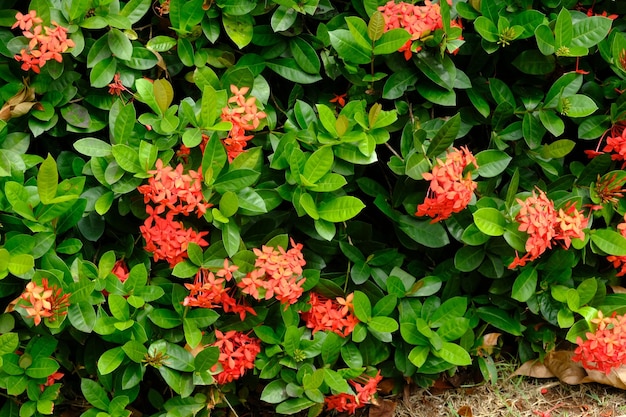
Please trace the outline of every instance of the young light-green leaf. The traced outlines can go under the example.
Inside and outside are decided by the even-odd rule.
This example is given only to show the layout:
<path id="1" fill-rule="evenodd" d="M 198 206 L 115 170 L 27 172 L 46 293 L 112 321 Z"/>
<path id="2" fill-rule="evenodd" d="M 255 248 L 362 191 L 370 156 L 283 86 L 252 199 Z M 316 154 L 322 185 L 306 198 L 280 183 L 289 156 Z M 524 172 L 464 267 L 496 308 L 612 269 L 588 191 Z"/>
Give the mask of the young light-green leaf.
<path id="1" fill-rule="evenodd" d="M 41 163 L 37 177 L 37 189 L 40 200 L 43 204 L 51 204 L 56 196 L 58 185 L 58 178 L 57 165 L 55 160 L 49 153 L 47 158 Z"/>

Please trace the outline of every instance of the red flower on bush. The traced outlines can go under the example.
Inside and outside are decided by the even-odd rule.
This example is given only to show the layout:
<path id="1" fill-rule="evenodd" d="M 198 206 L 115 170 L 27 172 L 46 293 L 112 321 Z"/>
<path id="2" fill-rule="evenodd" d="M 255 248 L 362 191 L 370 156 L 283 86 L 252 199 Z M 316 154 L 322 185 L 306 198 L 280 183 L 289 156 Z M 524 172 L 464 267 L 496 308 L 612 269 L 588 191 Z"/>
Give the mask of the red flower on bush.
<path id="1" fill-rule="evenodd" d="M 56 22 L 52 22 L 53 27 L 42 26 L 43 20 L 37 16 L 35 10 L 31 10 L 25 15 L 19 12 L 16 15 L 16 20 L 11 29 L 19 27 L 23 31 L 23 35 L 30 40 L 27 48 L 22 49 L 19 54 L 14 57 L 18 62 L 22 62 L 21 68 L 25 71 L 32 69 L 35 73 L 39 73 L 41 68 L 48 61 L 52 59 L 62 63 L 62 58 L 61 53 L 66 52 L 70 48 L 75 46 L 75 43 L 67 37 L 67 29 L 58 25 Z"/>
<path id="2" fill-rule="evenodd" d="M 598 326 L 594 332 L 586 332 L 586 341 L 579 337 L 576 342 L 578 346 L 572 359 L 582 364 L 585 369 L 601 371 L 608 375 L 612 369 L 619 367 L 626 364 L 626 316 L 620 315 L 613 313 L 611 317 L 604 317 L 600 310 L 597 318 L 591 321 Z"/>
<path id="3" fill-rule="evenodd" d="M 527 253 L 520 258 L 518 254 L 509 266 L 509 270 L 519 266 L 524 266 L 526 262 L 535 260 L 556 242 L 561 242 L 564 248 L 569 248 L 572 238 L 584 239 L 585 235 L 583 229 L 587 227 L 588 219 L 572 204 L 567 205 L 564 209 L 555 210 L 554 203 L 543 191 L 539 189 L 539 196 L 534 193 L 525 200 L 517 199 L 521 207 L 516 219 L 519 224 L 518 230 L 526 232 L 528 236 L 525 246 Z"/>
<path id="4" fill-rule="evenodd" d="M 267 118 L 263 111 L 259 111 L 256 104 L 256 97 L 252 96 L 247 98 L 245 96 L 249 91 L 249 87 L 244 87 L 240 88 L 231 84 L 230 89 L 233 95 L 228 100 L 228 105 L 222 109 L 221 120 L 227 122 L 231 122 L 233 126 L 228 135 L 223 141 L 230 162 L 245 150 L 246 143 L 253 138 L 253 135 L 246 135 L 247 131 L 253 130 L 259 127 L 261 119 Z"/>
<path id="5" fill-rule="evenodd" d="M 54 321 L 60 316 L 67 314 L 66 308 L 69 306 L 69 300 L 70 294 L 63 294 L 62 289 L 54 285 L 50 286 L 47 278 L 43 278 L 40 285 L 32 281 L 27 284 L 25 289 L 18 299 L 16 305 L 26 311 L 28 318 L 34 318 L 34 325 L 39 325 L 44 317 Z"/>
<path id="6" fill-rule="evenodd" d="M 257 257 L 255 264 L 256 269 L 247 274 L 238 284 L 244 294 L 250 295 L 257 300 L 275 298 L 284 304 L 294 304 L 303 293 L 302 286 L 306 279 L 302 277 L 303 271 L 302 267 L 306 264 L 301 251 L 303 246 L 291 240 L 292 248 L 286 251 L 280 247 L 276 248 L 265 246 L 260 250 L 256 248 L 252 249 Z"/>
<path id="7" fill-rule="evenodd" d="M 254 369 L 254 361 L 257 354 L 261 351 L 260 340 L 250 337 L 243 333 L 232 330 L 225 333 L 215 329 L 217 341 L 211 345 L 218 347 L 220 351 L 218 362 L 221 368 L 215 378 L 218 384 L 225 384 L 237 379 L 244 375 L 247 369 Z M 213 368 L 213 372 L 218 370 L 218 364 Z"/>
<path id="8" fill-rule="evenodd" d="M 357 394 L 340 393 L 340 394 L 331 395 L 325 398 L 325 403 L 328 410 L 336 410 L 339 412 L 347 412 L 350 414 L 354 414 L 356 409 L 364 407 L 367 404 L 371 403 L 377 392 L 377 385 L 382 379 L 379 370 L 375 377 L 371 377 L 366 375 L 359 377 L 359 381 L 351 380 L 349 382 L 354 388 Z M 359 382 L 365 382 L 362 384 Z"/>
<path id="9" fill-rule="evenodd" d="M 329 299 L 321 295 L 315 293 L 311 293 L 309 303 L 311 307 L 307 312 L 300 313 L 308 328 L 312 329 L 312 333 L 319 331 L 331 331 L 343 337 L 347 337 L 352 332 L 359 321 L 354 315 L 352 302 L 353 294 L 348 295 L 345 299 L 339 298 L 335 300 Z"/>
<path id="10" fill-rule="evenodd" d="M 617 275 L 618 277 L 626 275 L 626 256 L 622 256 L 608 255 L 607 260 L 612 263 L 614 268 L 618 270 Z M 626 214 L 624 217 L 624 222 L 620 223 L 617 227 L 618 231 L 626 238 Z"/>
<path id="11" fill-rule="evenodd" d="M 183 165 L 179 164 L 175 169 L 168 165 L 164 166 L 163 161 L 159 159 L 156 163 L 156 169 L 147 172 L 153 175 L 149 180 L 148 184 L 144 185 L 138 187 L 138 191 L 143 194 L 145 203 L 151 202 L 155 204 L 157 213 L 162 213 L 167 209 L 169 213 L 188 215 L 193 212 L 200 218 L 212 204 L 204 202 L 205 198 L 202 192 L 202 176 L 200 171 L 189 170 L 186 175 L 183 172 Z"/>
<path id="12" fill-rule="evenodd" d="M 172 212 L 168 212 L 165 217 L 158 216 L 152 207 L 147 206 L 146 210 L 149 216 L 141 227 L 139 228 L 146 243 L 145 249 L 149 252 L 153 253 L 154 261 L 164 260 L 168 261 L 170 267 L 174 267 L 177 263 L 187 258 L 187 247 L 190 242 L 196 243 L 201 247 L 205 247 L 209 245 L 207 241 L 202 238 L 208 234 L 208 231 L 197 232 L 190 228 L 185 228 L 182 222 L 174 221 Z"/>
<path id="13" fill-rule="evenodd" d="M 423 6 L 415 5 L 410 3 L 402 2 L 396 3 L 392 0 L 377 9 L 382 12 L 385 20 L 385 31 L 402 28 L 409 32 L 411 38 L 398 50 L 403 53 L 404 57 L 407 61 L 411 59 L 413 52 L 418 52 L 422 49 L 419 45 L 413 50 L 413 42 L 426 36 L 438 29 L 443 29 L 443 23 L 439 4 L 426 0 Z"/>
<path id="14" fill-rule="evenodd" d="M 477 186 L 471 177 L 471 172 L 465 172 L 469 166 L 478 167 L 476 159 L 466 147 L 462 147 L 460 151 L 454 148 L 447 154 L 445 161 L 438 159 L 431 173 L 423 173 L 423 179 L 430 180 L 430 184 L 425 201 L 417 207 L 416 216 L 428 216 L 433 218 L 432 223 L 447 219 L 454 213 L 458 213 L 467 207 Z"/>

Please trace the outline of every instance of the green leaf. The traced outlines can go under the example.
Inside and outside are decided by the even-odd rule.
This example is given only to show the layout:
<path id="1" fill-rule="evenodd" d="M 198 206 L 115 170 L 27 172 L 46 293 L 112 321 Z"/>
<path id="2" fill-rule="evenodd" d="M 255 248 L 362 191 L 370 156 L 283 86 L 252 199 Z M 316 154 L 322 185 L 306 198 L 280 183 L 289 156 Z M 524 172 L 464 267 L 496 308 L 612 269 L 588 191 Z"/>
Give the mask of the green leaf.
<path id="1" fill-rule="evenodd" d="M 331 43 L 334 49 L 338 52 L 340 57 L 350 63 L 357 64 L 366 64 L 371 62 L 373 50 L 367 47 L 355 40 L 350 31 L 343 29 L 338 29 L 329 32 Z"/>
<path id="2" fill-rule="evenodd" d="M 295 414 L 312 406 L 316 404 L 316 403 L 306 398 L 303 397 L 299 398 L 292 398 L 280 403 L 276 407 L 276 412 L 279 414 L 290 415 Z"/>
<path id="3" fill-rule="evenodd" d="M 122 347 L 123 351 L 125 352 L 126 356 L 136 363 L 142 363 L 148 353 L 148 349 L 141 343 L 137 341 L 132 340 L 125 343 Z"/>
<path id="4" fill-rule="evenodd" d="M 260 399 L 270 404 L 277 404 L 283 402 L 289 398 L 286 388 L 287 384 L 285 381 L 278 379 L 279 380 L 274 380 L 267 384 L 263 390 Z"/>
<path id="5" fill-rule="evenodd" d="M 182 324 L 182 320 L 176 312 L 172 310 L 164 308 L 159 308 L 151 311 L 149 315 L 150 320 L 156 325 L 164 329 L 170 329 L 178 326 Z"/>
<path id="6" fill-rule="evenodd" d="M 171 84 L 167 79 L 161 78 L 154 81 L 152 85 L 155 102 L 160 111 L 159 114 L 163 114 L 167 111 L 173 100 L 174 94 L 173 88 Z"/>
<path id="7" fill-rule="evenodd" d="M 484 150 L 475 155 L 478 165 L 478 172 L 481 177 L 490 178 L 500 175 L 507 167 L 512 159 L 506 152 L 493 149 L 488 150 Z"/>
<path id="8" fill-rule="evenodd" d="M 594 100 L 589 97 L 585 95 L 579 94 L 575 94 L 575 95 L 563 98 L 562 101 L 562 113 L 570 117 L 585 117 L 590 115 L 595 112 L 598 108 Z"/>
<path id="9" fill-rule="evenodd" d="M 321 219 L 327 221 L 336 223 L 345 221 L 350 219 L 357 215 L 365 206 L 359 199 L 353 196 L 341 196 L 339 197 L 335 197 L 329 200 L 323 201 L 318 205 L 318 212 Z"/>
<path id="10" fill-rule="evenodd" d="M 600 250 L 609 255 L 620 256 L 626 256 L 626 238 L 614 230 L 608 229 L 596 229 L 591 235 L 591 240 Z"/>
<path id="11" fill-rule="evenodd" d="M 371 319 L 372 311 L 372 306 L 370 301 L 366 294 L 360 291 L 355 291 L 353 300 L 354 310 L 354 314 L 359 320 L 363 322 L 367 322 Z"/>
<path id="12" fill-rule="evenodd" d="M 0 356 L 5 354 L 12 353 L 19 347 L 19 337 L 17 333 L 10 332 L 12 333 L 7 333 L 0 335 Z"/>
<path id="13" fill-rule="evenodd" d="M 146 48 L 152 51 L 159 52 L 166 52 L 170 50 L 176 46 L 177 42 L 174 38 L 167 36 L 162 35 L 158 35 L 150 39 L 146 44 Z"/>
<path id="14" fill-rule="evenodd" d="M 194 360 L 194 366 L 196 372 L 201 372 L 210 370 L 218 361 L 220 353 L 217 347 L 210 346 L 205 348 L 197 354 Z"/>
<path id="15" fill-rule="evenodd" d="M 522 125 L 522 131 L 523 137 L 526 143 L 531 150 L 533 150 L 539 147 L 546 132 L 546 130 L 535 113 L 526 113 L 523 118 Z"/>
<path id="16" fill-rule="evenodd" d="M 397 331 L 399 327 L 397 322 L 393 318 L 389 317 L 380 316 L 376 316 L 371 318 L 367 323 L 368 328 L 378 332 L 387 333 L 391 333 Z"/>
<path id="17" fill-rule="evenodd" d="M 521 336 L 522 332 L 525 328 L 520 322 L 520 321 L 510 317 L 506 311 L 494 306 L 484 306 L 476 309 L 476 313 L 479 318 L 497 328 L 515 336 Z"/>
<path id="18" fill-rule="evenodd" d="M 322 147 L 315 151 L 307 160 L 301 175 L 308 183 L 314 184 L 330 171 L 334 161 L 334 155 L 331 147 Z"/>
<path id="19" fill-rule="evenodd" d="M 560 136 L 564 133 L 565 127 L 563 120 L 553 111 L 549 110 L 543 110 L 539 112 L 539 117 L 543 125 L 550 133 L 556 137 Z"/>
<path id="20" fill-rule="evenodd" d="M 462 317 L 466 312 L 468 305 L 468 301 L 466 297 L 456 296 L 458 297 L 453 297 L 447 300 L 438 308 L 432 314 L 429 319 L 429 326 L 433 328 L 441 327 L 446 321 L 454 317 Z"/>
<path id="21" fill-rule="evenodd" d="M 391 100 L 399 98 L 405 93 L 407 89 L 413 86 L 417 83 L 418 77 L 417 73 L 415 71 L 408 69 L 403 69 L 390 75 L 383 87 L 383 98 Z"/>
<path id="22" fill-rule="evenodd" d="M 51 204 L 56 196 L 58 185 L 58 178 L 57 165 L 55 160 L 49 153 L 47 157 L 40 166 L 37 178 L 37 188 L 40 199 L 43 204 Z"/>
<path id="23" fill-rule="evenodd" d="M 14 275 L 18 276 L 22 276 L 32 270 L 34 266 L 34 257 L 30 254 L 19 254 L 15 255 L 12 255 L 9 259 L 7 267 L 9 272 Z"/>
<path id="24" fill-rule="evenodd" d="M 489 207 L 482 207 L 473 213 L 474 222 L 480 231 L 489 236 L 500 236 L 504 234 L 506 226 L 506 218 L 499 210 Z"/>
<path id="25" fill-rule="evenodd" d="M 119 59 L 126 61 L 130 60 L 133 52 L 133 47 L 129 38 L 120 30 L 115 28 L 111 28 L 108 32 L 108 45 L 110 50 L 114 52 L 115 56 Z"/>
<path id="26" fill-rule="evenodd" d="M 280 32 L 285 31 L 292 27 L 295 22 L 296 22 L 298 15 L 297 11 L 294 8 L 281 5 L 276 9 L 272 15 L 271 20 L 271 26 L 274 32 Z"/>
<path id="27" fill-rule="evenodd" d="M 253 30 L 255 22 L 253 16 L 250 14 L 239 16 L 234 16 L 223 13 L 222 16 L 222 22 L 226 33 L 231 40 L 236 44 L 238 48 L 242 49 L 252 41 L 253 34 Z"/>
<path id="28" fill-rule="evenodd" d="M 312 74 L 319 74 L 321 67 L 321 63 L 316 51 L 307 41 L 300 37 L 292 38 L 289 44 L 290 50 L 296 62 L 301 69 L 307 73 Z"/>
<path id="29" fill-rule="evenodd" d="M 443 226 L 439 223 L 432 223 L 428 220 L 417 220 L 408 216 L 402 216 L 400 219 L 400 230 L 405 233 L 412 239 L 418 243 L 430 248 L 438 248 L 446 246 L 450 242 L 447 234 Z"/>
<path id="30" fill-rule="evenodd" d="M 85 378 L 81 378 L 81 391 L 86 400 L 93 406 L 103 411 L 108 409 L 110 402 L 106 392 L 102 386 L 97 382 L 93 380 Z"/>
<path id="31" fill-rule="evenodd" d="M 462 272 L 469 272 L 474 270 L 478 268 L 482 262 L 484 258 L 485 254 L 485 249 L 481 246 L 466 246 L 459 248 L 456 253 L 454 259 L 454 264 L 457 269 Z"/>
<path id="32" fill-rule="evenodd" d="M 98 360 L 97 364 L 98 370 L 102 375 L 108 374 L 116 370 L 121 364 L 126 357 L 126 355 L 123 350 L 121 346 L 119 346 L 108 350 L 103 353 Z"/>
<path id="33" fill-rule="evenodd" d="M 373 41 L 377 41 L 383 36 L 385 27 L 385 20 L 382 12 L 377 10 L 370 16 L 370 20 L 367 27 L 367 34 L 369 38 Z"/>
<path id="34" fill-rule="evenodd" d="M 77 330 L 86 333 L 90 333 L 92 332 L 96 322 L 96 314 L 92 304 L 85 300 L 74 302 L 70 304 L 67 315 L 70 322 Z"/>
<path id="35" fill-rule="evenodd" d="M 293 82 L 303 84 L 311 84 L 321 80 L 321 76 L 318 74 L 310 74 L 302 70 L 294 58 L 278 58 L 271 61 L 266 62 L 267 67 L 282 77 Z"/>
<path id="36" fill-rule="evenodd" d="M 461 121 L 460 113 L 459 112 L 445 122 L 437 132 L 431 142 L 427 150 L 426 154 L 430 159 L 438 156 L 452 145 L 460 129 Z"/>
<path id="37" fill-rule="evenodd" d="M 499 33 L 498 29 L 494 23 L 488 18 L 484 16 L 479 16 L 474 22 L 474 27 L 477 32 L 481 35 L 481 37 L 490 42 L 499 42 Z"/>
<path id="38" fill-rule="evenodd" d="M 74 148 L 79 152 L 84 155 L 92 157 L 106 157 L 111 155 L 111 145 L 105 141 L 95 138 L 89 137 L 91 138 L 83 138 L 78 140 L 73 143 Z"/>
<path id="39" fill-rule="evenodd" d="M 440 350 L 436 351 L 435 354 L 449 363 L 459 366 L 466 366 L 471 365 L 472 361 L 471 357 L 467 351 L 460 346 L 456 344 L 449 342 L 444 342 Z"/>
<path id="40" fill-rule="evenodd" d="M 556 58 L 552 55 L 545 55 L 537 50 L 532 49 L 523 51 L 513 60 L 512 65 L 525 74 L 534 75 L 544 75 L 553 73 L 556 67 Z"/>
<path id="41" fill-rule="evenodd" d="M 446 55 L 440 56 L 442 55 L 429 54 L 423 51 L 417 55 L 416 65 L 422 72 L 427 77 L 434 83 L 445 90 L 451 91 L 453 89 L 456 78 L 456 67 L 450 58 Z"/>
<path id="42" fill-rule="evenodd" d="M 117 71 L 117 59 L 113 57 L 108 57 L 96 63 L 91 71 L 90 76 L 90 83 L 93 88 L 102 88 L 107 86 L 112 80 Z"/>
<path id="43" fill-rule="evenodd" d="M 545 158 L 561 158 L 567 155 L 573 150 L 575 146 L 575 142 L 571 140 L 565 139 L 561 139 L 549 144 L 544 145 L 541 150 L 541 156 Z"/>
<path id="44" fill-rule="evenodd" d="M 430 346 L 415 346 L 409 353 L 408 358 L 417 368 L 422 367 L 426 361 L 430 352 Z"/>
<path id="45" fill-rule="evenodd" d="M 116 161 L 122 169 L 128 172 L 134 173 L 138 173 L 143 171 L 139 161 L 139 156 L 136 150 L 128 145 L 122 144 L 116 144 L 112 146 L 112 153 Z"/>
<path id="46" fill-rule="evenodd" d="M 606 17 L 600 16 L 591 16 L 580 20 L 573 24 L 573 34 L 571 42 L 571 45 L 586 48 L 590 48 L 601 42 L 609 33 L 612 24 L 612 20 Z"/>
<path id="47" fill-rule="evenodd" d="M 555 37 L 555 47 L 558 51 L 558 49 L 563 46 L 568 47 L 572 44 L 573 36 L 573 29 L 572 18 L 570 13 L 566 8 L 562 8 L 557 17 L 554 31 Z"/>
<path id="48" fill-rule="evenodd" d="M 376 41 L 374 47 L 373 51 L 374 55 L 382 55 L 396 52 L 400 48 L 409 40 L 411 36 L 407 30 L 400 28 L 390 30 L 384 33 L 380 39 Z"/>
<path id="49" fill-rule="evenodd" d="M 511 296 L 514 299 L 521 302 L 525 302 L 529 300 L 535 293 L 537 286 L 538 278 L 538 274 L 536 268 L 525 268 L 518 276 L 513 284 Z"/>

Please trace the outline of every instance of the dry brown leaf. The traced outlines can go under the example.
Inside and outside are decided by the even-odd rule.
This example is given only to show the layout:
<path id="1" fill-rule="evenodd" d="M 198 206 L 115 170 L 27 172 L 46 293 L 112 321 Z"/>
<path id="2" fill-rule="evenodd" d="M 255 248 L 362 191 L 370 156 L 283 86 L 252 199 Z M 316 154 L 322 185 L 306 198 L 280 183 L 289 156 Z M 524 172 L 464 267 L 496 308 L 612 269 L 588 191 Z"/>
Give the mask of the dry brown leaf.
<path id="1" fill-rule="evenodd" d="M 614 285 L 610 286 L 614 293 L 619 294 L 621 294 L 626 293 L 626 288 L 625 288 L 621 286 L 612 286 Z"/>
<path id="2" fill-rule="evenodd" d="M 596 370 L 588 370 L 587 372 L 588 376 L 584 380 L 584 382 L 595 382 L 603 384 L 608 385 L 621 389 L 626 390 L 626 370 L 623 366 L 618 369 L 613 369 L 610 374 L 606 375 L 604 372 Z"/>
<path id="3" fill-rule="evenodd" d="M 477 349 L 484 352 L 490 356 L 493 352 L 494 348 L 497 344 L 498 340 L 502 333 L 488 333 L 483 336 L 483 340 L 482 345 Z"/>
<path id="4" fill-rule="evenodd" d="M 473 417 L 473 415 L 471 407 L 467 405 L 462 405 L 457 411 L 458 416 L 463 417 Z"/>
<path id="5" fill-rule="evenodd" d="M 547 368 L 547 366 L 537 360 L 530 360 L 521 365 L 511 376 L 526 376 L 536 378 L 552 378 L 556 376 Z"/>
<path id="6" fill-rule="evenodd" d="M 394 379 L 390 378 L 386 378 L 379 382 L 379 383 L 377 387 L 378 390 L 381 394 L 386 395 L 390 394 L 394 389 L 396 385 L 396 381 Z"/>
<path id="7" fill-rule="evenodd" d="M 387 399 L 384 399 L 375 405 L 373 403 L 369 408 L 369 417 L 390 417 L 394 416 L 395 410 L 398 402 Z"/>
<path id="8" fill-rule="evenodd" d="M 573 351 L 553 351 L 548 353 L 544 359 L 544 363 L 553 374 L 563 382 L 572 385 L 577 385 L 582 383 L 587 374 L 587 373 L 581 364 L 572 360 L 574 353 Z"/>

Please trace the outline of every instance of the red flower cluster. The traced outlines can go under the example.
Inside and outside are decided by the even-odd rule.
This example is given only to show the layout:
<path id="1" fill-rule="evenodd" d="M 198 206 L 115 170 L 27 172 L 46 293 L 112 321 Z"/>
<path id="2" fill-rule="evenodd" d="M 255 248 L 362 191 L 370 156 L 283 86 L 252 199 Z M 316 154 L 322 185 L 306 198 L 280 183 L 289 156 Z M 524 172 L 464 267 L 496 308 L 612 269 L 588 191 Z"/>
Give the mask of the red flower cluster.
<path id="1" fill-rule="evenodd" d="M 525 246 L 527 253 L 521 258 L 517 254 L 513 262 L 509 265 L 509 269 L 524 265 L 528 262 L 536 259 L 556 242 L 561 243 L 566 249 L 570 246 L 572 238 L 584 239 L 585 235 L 583 229 L 587 227 L 588 220 L 583 213 L 578 211 L 573 204 L 568 205 L 563 209 L 555 210 L 553 201 L 549 199 L 543 191 L 539 190 L 538 197 L 534 193 L 524 201 L 517 199 L 521 207 L 516 219 L 519 224 L 518 230 L 526 232 L 528 236 Z"/>
<path id="2" fill-rule="evenodd" d="M 364 407 L 367 404 L 372 402 L 372 400 L 377 392 L 377 385 L 382 379 L 379 370 L 376 376 L 372 377 L 365 375 L 359 378 L 366 382 L 363 384 L 353 380 L 349 381 L 357 393 L 356 395 L 345 393 L 332 395 L 325 398 L 325 402 L 326 406 L 329 411 L 334 409 L 340 412 L 347 412 L 350 414 L 354 414 L 356 409 Z"/>
<path id="3" fill-rule="evenodd" d="M 275 298 L 283 304 L 294 304 L 303 293 L 302 286 L 306 279 L 302 277 L 303 271 L 302 267 L 306 264 L 301 251 L 303 246 L 291 240 L 292 248 L 286 251 L 281 247 L 276 248 L 263 246 L 261 250 L 254 248 L 254 252 L 257 257 L 255 264 L 256 269 L 247 274 L 238 284 L 244 294 L 249 295 L 258 300 Z"/>
<path id="4" fill-rule="evenodd" d="M 31 10 L 28 14 L 23 14 L 19 12 L 16 15 L 16 21 L 11 28 L 13 29 L 18 27 L 23 31 L 23 35 L 30 40 L 27 48 L 22 49 L 19 55 L 15 55 L 15 59 L 19 62 L 22 62 L 21 68 L 25 71 L 32 69 L 35 73 L 39 73 L 41 68 L 49 60 L 53 59 L 62 63 L 61 53 L 76 45 L 72 40 L 67 38 L 67 29 L 58 25 L 56 22 L 52 22 L 53 28 L 43 26 L 43 20 L 37 16 L 35 10 Z"/>
<path id="5" fill-rule="evenodd" d="M 160 216 L 148 205 L 146 209 L 149 216 L 140 227 L 142 235 L 146 242 L 145 250 L 153 253 L 154 261 L 166 260 L 172 268 L 178 263 L 187 258 L 187 247 L 190 242 L 196 243 L 201 247 L 208 247 L 208 242 L 202 238 L 209 233 L 207 231 L 197 232 L 190 228 L 185 228 L 182 222 L 174 221 L 172 212 L 168 212 L 164 218 Z"/>
<path id="6" fill-rule="evenodd" d="M 614 268 L 620 271 L 616 274 L 618 277 L 626 275 L 626 256 L 617 256 L 611 255 L 607 256 L 607 260 L 613 264 Z M 620 223 L 617 227 L 622 236 L 626 237 L 626 214 L 624 217 L 624 222 Z"/>
<path id="7" fill-rule="evenodd" d="M 34 325 L 39 325 L 44 317 L 54 321 L 60 316 L 67 314 L 66 308 L 69 306 L 69 300 L 70 294 L 62 294 L 62 290 L 55 285 L 49 286 L 48 279 L 43 278 L 40 286 L 33 281 L 29 282 L 18 300 L 17 306 L 25 310 L 28 314 L 27 318 L 34 318 Z"/>
<path id="8" fill-rule="evenodd" d="M 584 368 L 590 370 L 598 370 L 603 372 L 608 375 L 612 369 L 626 364 L 626 316 L 620 316 L 613 313 L 611 317 L 604 317 L 600 310 L 597 318 L 591 321 L 598 326 L 594 333 L 586 332 L 586 341 L 579 337 L 576 342 L 578 345 L 572 358 L 574 361 L 581 362 Z"/>
<path id="9" fill-rule="evenodd" d="M 302 317 L 305 322 L 307 327 L 312 329 L 312 333 L 328 330 L 333 332 L 345 338 L 353 331 L 355 326 L 359 322 L 353 313 L 353 303 L 352 305 L 353 294 L 349 294 L 345 299 L 339 298 L 332 300 L 315 293 L 311 293 L 309 303 L 311 307 L 309 311 L 301 313 Z"/>
<path id="10" fill-rule="evenodd" d="M 585 153 L 589 158 L 593 158 L 608 152 L 608 153 L 612 153 L 611 156 L 612 160 L 620 161 L 624 161 L 622 167 L 622 168 L 626 167 L 626 121 L 619 121 L 610 129 L 604 134 L 608 136 L 606 140 L 606 144 L 600 152 L 601 145 L 604 135 L 601 137 L 595 150 L 586 150 Z M 620 60 L 626 62 L 625 56 L 620 58 Z"/>
<path id="11" fill-rule="evenodd" d="M 249 313 L 256 316 L 256 312 L 244 301 L 240 302 L 230 294 L 235 291 L 236 287 L 227 288 L 226 283 L 231 281 L 233 277 L 232 273 L 238 269 L 238 266 L 230 265 L 228 260 L 224 259 L 224 268 L 219 269 L 215 274 L 207 269 L 202 268 L 197 272 L 193 284 L 184 284 L 191 293 L 183 300 L 183 305 L 193 307 L 211 308 L 220 307 L 226 312 L 232 312 L 239 315 L 241 320 L 245 320 L 246 314 Z"/>
<path id="12" fill-rule="evenodd" d="M 195 212 L 199 218 L 211 207 L 211 203 L 205 203 L 202 191 L 202 176 L 200 170 L 197 171 L 189 170 L 187 174 L 183 174 L 183 165 L 179 164 L 175 169 L 170 166 L 163 166 L 163 161 L 159 159 L 156 163 L 156 169 L 147 172 L 153 175 L 149 180 L 148 184 L 144 185 L 138 187 L 138 191 L 144 195 L 144 203 L 151 202 L 156 205 L 156 213 L 162 213 L 167 209 L 172 215 L 181 214 L 186 216 Z"/>
<path id="13" fill-rule="evenodd" d="M 245 334 L 234 330 L 223 333 L 219 330 L 215 330 L 217 341 L 211 345 L 220 348 L 219 360 L 213 371 L 218 371 L 218 364 L 222 367 L 216 377 L 218 384 L 225 384 L 237 379 L 244 375 L 247 369 L 253 369 L 256 356 L 261 350 L 260 341 Z"/>
<path id="14" fill-rule="evenodd" d="M 256 98 L 252 96 L 247 98 L 244 96 L 249 92 L 249 87 L 242 87 L 240 90 L 236 85 L 231 85 L 230 89 L 233 96 L 228 99 L 228 105 L 222 109 L 221 120 L 227 122 L 231 122 L 233 126 L 228 135 L 223 141 L 230 163 L 237 156 L 243 152 L 247 142 L 253 138 L 253 135 L 246 136 L 246 131 L 257 129 L 260 124 L 260 120 L 266 118 L 266 114 L 262 111 L 259 111 L 256 104 Z"/>
<path id="15" fill-rule="evenodd" d="M 431 173 L 424 173 L 423 178 L 431 181 L 425 202 L 417 206 L 416 216 L 429 216 L 433 218 L 432 223 L 449 218 L 452 214 L 462 211 L 469 203 L 477 186 L 476 182 L 472 180 L 470 172 L 465 172 L 469 166 L 478 167 L 476 159 L 466 147 L 462 147 L 460 151 L 454 148 L 448 153 L 445 161 L 438 159 Z"/>
<path id="16" fill-rule="evenodd" d="M 192 229 L 186 229 L 182 222 L 174 221 L 174 215 L 181 214 L 185 216 L 195 212 L 200 218 L 212 205 L 204 202 L 204 197 L 202 193 L 202 180 L 200 171 L 189 170 L 188 174 L 184 174 L 182 164 L 177 165 L 176 170 L 170 166 L 163 166 L 163 162 L 159 159 L 156 163 L 156 169 L 148 172 L 154 176 L 149 179 L 149 183 L 138 187 L 138 191 L 143 194 L 145 203 L 152 202 L 156 207 L 146 206 L 146 211 L 149 215 L 140 229 L 146 243 L 145 249 L 153 254 L 155 261 L 162 260 L 167 260 L 172 268 L 187 257 L 187 249 L 189 241 L 195 243 L 202 247 L 208 246 L 208 242 L 202 238 L 209 233 L 207 231 L 197 232 Z M 165 217 L 159 216 L 165 212 Z"/>
<path id="17" fill-rule="evenodd" d="M 385 21 L 385 31 L 400 28 L 407 30 L 412 36 L 398 51 L 403 53 L 406 60 L 411 59 L 413 52 L 419 52 L 422 46 L 416 46 L 414 50 L 412 45 L 414 41 L 418 40 L 436 30 L 444 28 L 439 4 L 426 0 L 424 5 L 420 6 L 405 2 L 396 3 L 392 0 L 389 0 L 384 6 L 380 6 L 378 10 L 383 13 Z"/>

